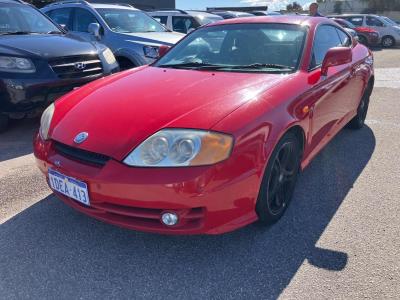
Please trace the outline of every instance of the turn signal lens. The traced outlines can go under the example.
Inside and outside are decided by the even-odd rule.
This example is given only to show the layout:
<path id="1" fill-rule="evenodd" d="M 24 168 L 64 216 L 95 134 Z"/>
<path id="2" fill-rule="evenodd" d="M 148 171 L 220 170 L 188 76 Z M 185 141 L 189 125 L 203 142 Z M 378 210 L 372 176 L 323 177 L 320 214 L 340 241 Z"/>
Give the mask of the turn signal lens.
<path id="1" fill-rule="evenodd" d="M 146 140 L 130 154 L 124 161 L 124 163 L 131 166 L 146 167 L 175 167 L 194 166 L 211 165 L 222 161 L 228 158 L 231 152 L 233 144 L 233 140 L 232 136 L 220 133 L 198 130 L 176 129 L 166 129 L 158 132 Z"/>

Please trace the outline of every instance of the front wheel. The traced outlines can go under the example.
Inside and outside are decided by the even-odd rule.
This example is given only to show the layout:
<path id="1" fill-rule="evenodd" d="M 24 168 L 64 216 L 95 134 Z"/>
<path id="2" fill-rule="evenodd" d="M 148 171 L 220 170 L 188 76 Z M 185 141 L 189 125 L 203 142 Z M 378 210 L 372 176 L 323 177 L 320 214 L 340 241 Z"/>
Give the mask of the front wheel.
<path id="1" fill-rule="evenodd" d="M 0 133 L 6 131 L 6 130 L 8 127 L 9 121 L 9 117 L 7 115 L 1 114 L 0 115 Z"/>
<path id="2" fill-rule="evenodd" d="M 382 46 L 386 48 L 390 48 L 394 46 L 395 46 L 395 39 L 393 37 L 389 36 L 386 36 L 382 38 Z"/>
<path id="3" fill-rule="evenodd" d="M 261 185 L 256 207 L 256 211 L 258 215 L 260 223 L 267 225 L 277 222 L 283 215 L 292 197 L 300 168 L 301 153 L 299 140 L 294 133 L 288 133 L 283 137 L 274 150 L 268 163 Z"/>

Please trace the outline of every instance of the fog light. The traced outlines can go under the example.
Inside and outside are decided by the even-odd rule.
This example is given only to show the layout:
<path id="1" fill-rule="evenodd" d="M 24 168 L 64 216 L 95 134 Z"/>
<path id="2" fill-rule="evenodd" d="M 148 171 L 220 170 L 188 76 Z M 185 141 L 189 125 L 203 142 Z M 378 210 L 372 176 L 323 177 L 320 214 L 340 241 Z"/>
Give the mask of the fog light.
<path id="1" fill-rule="evenodd" d="M 162 214 L 162 221 L 165 225 L 169 226 L 173 226 L 177 224 L 178 222 L 178 216 L 174 213 L 166 213 Z"/>

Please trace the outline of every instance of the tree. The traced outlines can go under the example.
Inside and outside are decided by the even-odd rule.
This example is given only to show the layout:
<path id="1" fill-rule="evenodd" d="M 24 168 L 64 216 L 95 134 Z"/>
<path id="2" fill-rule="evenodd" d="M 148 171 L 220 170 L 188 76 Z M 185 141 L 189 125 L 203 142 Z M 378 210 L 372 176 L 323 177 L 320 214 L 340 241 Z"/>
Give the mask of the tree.
<path id="1" fill-rule="evenodd" d="M 342 6 L 343 2 L 341 1 L 336 1 L 334 4 L 334 12 L 337 14 L 341 14 L 342 12 Z"/>
<path id="2" fill-rule="evenodd" d="M 287 11 L 302 11 L 302 6 L 298 3 L 295 1 L 291 4 L 288 4 L 286 8 Z"/>
<path id="3" fill-rule="evenodd" d="M 369 10 L 372 11 L 376 12 L 388 10 L 400 10 L 400 0 L 362 0 L 363 2 L 367 2 Z"/>

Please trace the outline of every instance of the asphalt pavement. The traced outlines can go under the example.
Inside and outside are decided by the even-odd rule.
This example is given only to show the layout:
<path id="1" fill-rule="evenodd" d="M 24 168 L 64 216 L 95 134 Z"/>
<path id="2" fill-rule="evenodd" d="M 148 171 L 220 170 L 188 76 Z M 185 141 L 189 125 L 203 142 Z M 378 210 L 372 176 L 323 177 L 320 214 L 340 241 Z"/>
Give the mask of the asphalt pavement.
<path id="1" fill-rule="evenodd" d="M 48 188 L 43 177 L 36 168 L 32 154 L 32 136 L 38 125 L 38 119 L 13 122 L 9 131 L 0 135 L 0 299 L 7 299 L 275 299 L 399 299 L 400 289 L 400 49 L 376 51 L 376 86 L 372 96 L 366 127 L 359 131 L 343 130 L 300 176 L 293 201 L 283 219 L 268 229 L 255 225 L 221 236 L 166 236 L 129 231 L 96 221 L 77 212 L 57 200 Z"/>

